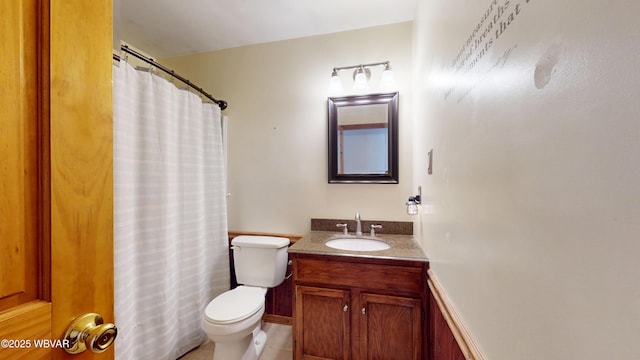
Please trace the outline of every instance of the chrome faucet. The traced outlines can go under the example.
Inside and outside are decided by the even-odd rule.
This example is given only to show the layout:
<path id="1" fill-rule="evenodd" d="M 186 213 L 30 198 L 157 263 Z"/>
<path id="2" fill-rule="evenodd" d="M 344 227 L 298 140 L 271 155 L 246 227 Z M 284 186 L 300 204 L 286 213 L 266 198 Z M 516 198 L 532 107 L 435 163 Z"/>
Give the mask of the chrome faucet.
<path id="1" fill-rule="evenodd" d="M 357 236 L 361 236 L 363 235 L 362 230 L 360 215 L 357 211 L 355 215 L 356 226 L 356 230 L 355 235 Z"/>

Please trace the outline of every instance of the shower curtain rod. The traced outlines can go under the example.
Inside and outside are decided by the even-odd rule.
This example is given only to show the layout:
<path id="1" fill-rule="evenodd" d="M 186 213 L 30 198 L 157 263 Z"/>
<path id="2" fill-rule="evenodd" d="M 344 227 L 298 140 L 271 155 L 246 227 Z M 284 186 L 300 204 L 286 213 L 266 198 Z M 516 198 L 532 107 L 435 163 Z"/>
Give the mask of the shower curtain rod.
<path id="1" fill-rule="evenodd" d="M 217 100 L 211 95 L 205 92 L 202 88 L 198 87 L 187 79 L 177 74 L 172 70 L 158 63 L 151 58 L 149 58 L 131 49 L 127 45 L 122 45 L 121 50 L 161 70 L 175 78 L 181 81 L 199 92 L 204 96 L 215 103 L 219 106 L 221 110 L 225 110 L 228 106 L 227 102 L 223 100 Z M 113 59 L 118 61 L 122 60 L 120 56 L 116 54 L 113 54 Z"/>

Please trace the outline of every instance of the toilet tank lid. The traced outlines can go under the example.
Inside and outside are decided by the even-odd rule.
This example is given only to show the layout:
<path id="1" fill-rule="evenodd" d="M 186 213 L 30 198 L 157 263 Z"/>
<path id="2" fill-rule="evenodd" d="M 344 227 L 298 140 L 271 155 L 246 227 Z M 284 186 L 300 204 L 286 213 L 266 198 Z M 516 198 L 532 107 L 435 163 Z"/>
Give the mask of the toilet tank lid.
<path id="1" fill-rule="evenodd" d="M 289 245 L 290 241 L 288 238 L 269 236 L 259 236 L 245 235 L 235 236 L 232 241 L 232 245 L 257 247 L 270 248 L 281 248 Z"/>

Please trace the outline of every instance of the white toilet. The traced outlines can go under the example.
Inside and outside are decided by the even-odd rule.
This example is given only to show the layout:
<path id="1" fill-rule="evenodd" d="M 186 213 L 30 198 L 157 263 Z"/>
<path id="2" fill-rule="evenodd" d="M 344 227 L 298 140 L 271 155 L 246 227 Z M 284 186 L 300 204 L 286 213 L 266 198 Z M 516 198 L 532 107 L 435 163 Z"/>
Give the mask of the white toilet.
<path id="1" fill-rule="evenodd" d="M 237 236 L 232 241 L 236 277 L 239 284 L 243 284 L 218 296 L 207 305 L 202 322 L 202 329 L 215 344 L 213 360 L 257 360 L 264 349 L 267 338 L 266 333 L 261 330 L 261 320 L 265 307 L 265 296 L 268 288 L 278 286 L 284 279 L 288 260 L 287 249 L 290 240 L 286 238 L 263 236 Z"/>

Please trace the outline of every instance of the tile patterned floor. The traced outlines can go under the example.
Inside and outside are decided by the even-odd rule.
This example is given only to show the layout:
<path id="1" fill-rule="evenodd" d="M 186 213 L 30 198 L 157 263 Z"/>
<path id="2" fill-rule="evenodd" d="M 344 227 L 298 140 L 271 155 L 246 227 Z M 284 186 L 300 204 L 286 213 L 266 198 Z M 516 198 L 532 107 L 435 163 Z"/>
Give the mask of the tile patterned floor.
<path id="1" fill-rule="evenodd" d="M 264 322 L 262 328 L 267 334 L 267 344 L 260 360 L 292 360 L 292 330 L 291 326 L 269 323 Z M 180 358 L 180 360 L 213 360 L 214 343 L 207 339 L 203 344 Z M 227 359 L 219 359 L 222 360 L 229 360 Z"/>

